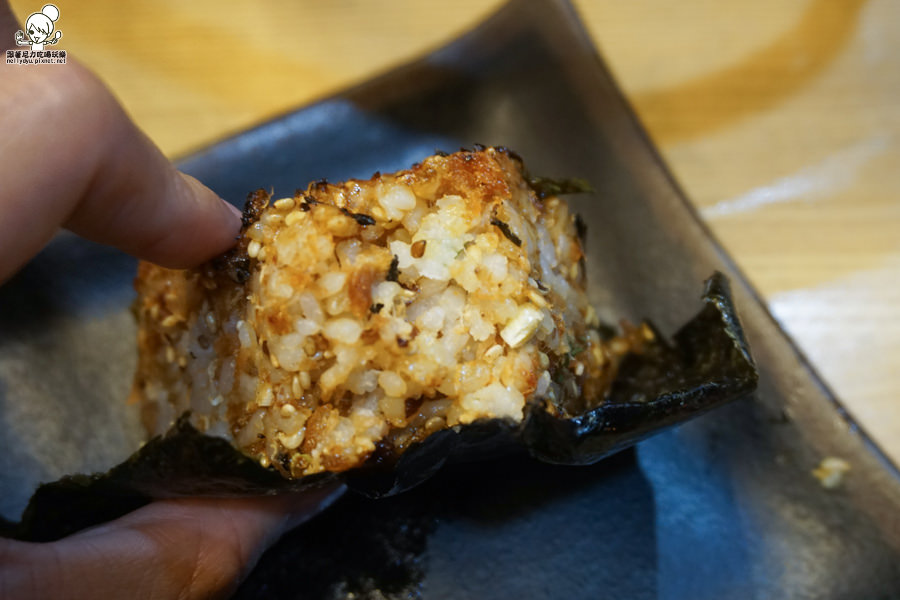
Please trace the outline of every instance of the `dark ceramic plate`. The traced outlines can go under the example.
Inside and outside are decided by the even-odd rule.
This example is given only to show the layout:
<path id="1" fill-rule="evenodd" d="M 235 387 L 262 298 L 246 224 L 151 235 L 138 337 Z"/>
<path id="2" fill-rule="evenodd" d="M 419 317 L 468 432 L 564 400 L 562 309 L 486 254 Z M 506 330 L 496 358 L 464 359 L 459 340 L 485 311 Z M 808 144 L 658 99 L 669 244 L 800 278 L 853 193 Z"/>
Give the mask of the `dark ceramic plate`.
<path id="1" fill-rule="evenodd" d="M 451 150 L 477 142 L 514 147 L 535 174 L 587 177 L 598 191 L 575 202 L 591 231 L 588 250 L 592 298 L 607 319 L 650 317 L 668 334 L 697 311 L 702 281 L 717 269 L 729 275 L 761 376 L 757 395 L 672 429 L 593 467 L 554 467 L 519 458 L 448 468 L 422 487 L 390 500 L 372 501 L 350 496 L 271 550 L 238 593 L 239 597 L 382 597 L 477 598 L 900 598 L 900 482 L 897 471 L 854 425 L 777 325 L 700 221 L 642 131 L 570 7 L 562 1 L 517 0 L 463 38 L 417 62 L 216 145 L 182 161 L 182 167 L 237 204 L 257 186 L 288 195 L 311 179 L 357 177 L 403 168 L 438 149 Z M 133 326 L 129 314 L 133 260 L 64 234 L 0 291 L 0 416 L 4 423 L 0 461 L 0 512 L 15 520 L 37 483 L 78 471 L 106 470 L 136 447 L 141 435 L 134 412 L 124 404 L 133 365 Z M 826 491 L 810 472 L 826 456 L 842 457 L 853 465 L 840 488 Z"/>

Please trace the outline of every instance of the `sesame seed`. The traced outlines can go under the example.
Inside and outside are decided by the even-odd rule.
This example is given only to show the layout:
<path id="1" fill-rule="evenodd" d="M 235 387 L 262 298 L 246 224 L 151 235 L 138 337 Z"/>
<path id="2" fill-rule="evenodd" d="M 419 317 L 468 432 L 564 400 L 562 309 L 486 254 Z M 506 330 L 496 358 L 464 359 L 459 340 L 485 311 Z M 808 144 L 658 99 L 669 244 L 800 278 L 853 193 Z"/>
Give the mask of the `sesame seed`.
<path id="1" fill-rule="evenodd" d="M 503 350 L 501 345 L 495 344 L 485 352 L 484 356 L 484 360 L 493 361 L 501 355 Z"/>
<path id="2" fill-rule="evenodd" d="M 279 210 L 286 211 L 290 210 L 295 207 L 295 202 L 293 198 L 281 198 L 283 199 L 276 200 L 273 204 L 274 207 Z"/>
<path id="3" fill-rule="evenodd" d="M 252 240 L 258 241 L 262 241 L 264 239 L 264 235 L 263 231 L 262 224 L 257 222 L 252 225 L 247 231 L 246 235 Z"/>
<path id="4" fill-rule="evenodd" d="M 247 253 L 249 257 L 253 258 L 257 257 L 261 248 L 261 244 L 257 241 L 253 240 L 248 244 Z"/>
<path id="5" fill-rule="evenodd" d="M 404 379 L 399 375 L 392 371 L 382 371 L 378 377 L 378 382 L 381 387 L 388 396 L 397 397 L 401 397 L 407 393 L 407 385 Z"/>
<path id="6" fill-rule="evenodd" d="M 271 212 L 265 215 L 264 220 L 264 224 L 268 227 L 277 227 L 279 223 L 284 220 L 284 215 L 279 213 Z M 269 238 L 271 234 L 271 231 L 268 231 L 269 235 Z"/>
<path id="7" fill-rule="evenodd" d="M 426 421 L 424 426 L 426 431 L 430 433 L 438 430 L 443 428 L 446 423 L 444 418 L 439 416 L 433 416 Z"/>
<path id="8" fill-rule="evenodd" d="M 418 240 L 411 245 L 410 249 L 410 253 L 413 258 L 421 258 L 424 254 L 426 248 L 427 240 Z"/>
<path id="9" fill-rule="evenodd" d="M 541 367 L 541 368 L 546 369 L 549 365 L 550 363 L 548 355 L 540 351 L 539 355 L 539 359 Z"/>
<path id="10" fill-rule="evenodd" d="M 548 304 L 544 297 L 537 291 L 531 288 L 528 293 L 528 298 L 536 305 L 541 308 L 544 308 L 548 306 Z"/>

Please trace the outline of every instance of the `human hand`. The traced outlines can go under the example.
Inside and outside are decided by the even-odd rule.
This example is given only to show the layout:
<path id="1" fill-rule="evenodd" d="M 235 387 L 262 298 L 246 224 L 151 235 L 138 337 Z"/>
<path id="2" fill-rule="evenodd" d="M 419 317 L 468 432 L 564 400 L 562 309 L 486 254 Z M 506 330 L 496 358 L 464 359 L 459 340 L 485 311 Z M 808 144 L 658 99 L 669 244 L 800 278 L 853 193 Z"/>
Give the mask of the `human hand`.
<path id="1" fill-rule="evenodd" d="M 264 550 L 285 533 L 325 508 L 343 492 L 343 487 L 331 486 L 312 491 L 270 497 L 217 499 L 201 498 L 156 501 L 109 523 L 88 529 L 53 543 L 27 543 L 0 538 L 0 597 L 21 600 L 51 598 L 61 599 L 128 598 L 133 600 L 178 598 L 184 600 L 227 597 L 249 572 Z"/>
<path id="2" fill-rule="evenodd" d="M 0 282 L 11 276 L 63 226 L 94 241 L 110 244 L 139 257 L 171 267 L 191 267 L 231 247 L 240 228 L 239 212 L 194 179 L 178 172 L 154 145 L 132 123 L 110 93 L 92 73 L 70 58 L 66 65 L 0 65 Z M 333 487 L 303 494 L 245 499 L 188 499 L 157 501 L 116 520 L 52 543 L 36 544 L 0 539 L 0 598 L 206 598 L 227 595 L 250 569 L 264 549 L 287 530 L 322 509 L 343 490 Z M 8 47 L 18 26 L 7 4 L 0 0 L 0 50 Z"/>
<path id="3" fill-rule="evenodd" d="M 239 230 L 239 212 L 194 179 L 178 172 L 144 134 L 130 121 L 113 96 L 93 74 L 70 57 L 66 65 L 0 65 L 0 131 L 3 135 L 0 156 L 0 283 L 11 275 L 41 248 L 61 226 L 100 243 L 112 245 L 138 257 L 170 267 L 191 267 L 231 247 Z M 0 0 L 0 50 L 12 44 L 18 26 L 6 3 Z"/>

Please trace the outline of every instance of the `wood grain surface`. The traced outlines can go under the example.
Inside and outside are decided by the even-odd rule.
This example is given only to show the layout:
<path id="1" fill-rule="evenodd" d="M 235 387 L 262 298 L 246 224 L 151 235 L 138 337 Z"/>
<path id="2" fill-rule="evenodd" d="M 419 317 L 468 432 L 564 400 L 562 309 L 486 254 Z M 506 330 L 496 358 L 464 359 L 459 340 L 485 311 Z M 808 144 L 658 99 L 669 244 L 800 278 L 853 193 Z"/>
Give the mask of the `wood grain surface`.
<path id="1" fill-rule="evenodd" d="M 575 0 L 576 6 L 606 60 L 683 187 L 775 315 L 865 429 L 900 465 L 900 94 L 900 4 L 894 0 L 632 0 Z M 59 0 L 61 47 L 92 67 L 114 91 L 136 121 L 172 158 L 368 77 L 447 42 L 497 9 L 499 0 L 290 0 L 74 2 Z M 42 1 L 14 0 L 12 4 L 20 19 L 41 8 Z"/>

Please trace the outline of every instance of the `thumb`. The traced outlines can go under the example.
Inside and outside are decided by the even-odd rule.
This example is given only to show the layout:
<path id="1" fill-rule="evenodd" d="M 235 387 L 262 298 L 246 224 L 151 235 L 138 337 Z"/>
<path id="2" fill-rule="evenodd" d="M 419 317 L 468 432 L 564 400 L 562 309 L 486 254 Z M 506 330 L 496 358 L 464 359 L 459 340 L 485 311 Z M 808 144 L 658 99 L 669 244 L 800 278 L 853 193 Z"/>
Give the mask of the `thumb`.
<path id="1" fill-rule="evenodd" d="M 190 599 L 227 597 L 254 566 L 262 552 L 290 528 L 320 512 L 344 492 L 343 486 L 330 486 L 296 494 L 257 498 L 206 499 L 196 498 L 155 502 L 108 524 L 84 531 L 54 543 L 38 544 L 0 540 L 0 580 L 5 580 L 5 585 L 0 585 L 0 596 L 22 598 L 114 598 L 126 595 L 134 600 L 173 598 Z"/>

